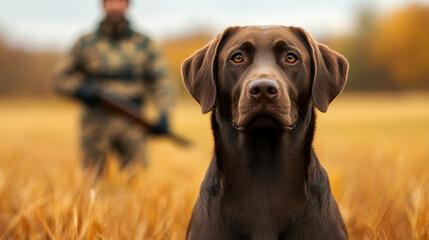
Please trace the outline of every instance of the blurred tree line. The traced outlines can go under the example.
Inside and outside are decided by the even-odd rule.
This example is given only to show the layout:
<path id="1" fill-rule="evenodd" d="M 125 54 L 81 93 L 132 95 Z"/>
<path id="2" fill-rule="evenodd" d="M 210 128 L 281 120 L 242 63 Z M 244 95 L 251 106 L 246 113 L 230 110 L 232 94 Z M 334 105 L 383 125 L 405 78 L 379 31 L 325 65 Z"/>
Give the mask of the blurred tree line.
<path id="1" fill-rule="evenodd" d="M 412 5 L 408 7 L 389 14 L 385 16 L 378 16 L 369 8 L 363 8 L 360 13 L 357 28 L 351 35 L 335 37 L 323 41 L 332 48 L 341 53 L 347 58 L 350 64 L 350 70 L 346 90 L 402 90 L 429 89 L 429 6 Z"/>
<path id="2" fill-rule="evenodd" d="M 358 27 L 350 34 L 343 36 L 333 36 L 322 41 L 335 50 L 345 55 L 351 66 L 346 90 L 398 90 L 429 89 L 429 6 L 413 5 L 384 16 L 378 16 L 369 8 L 364 8 L 360 13 Z M 51 72 L 53 67 L 60 56 L 58 52 L 33 52 L 11 47 L 0 39 L 0 95 L 47 95 L 52 94 Z M 203 46 L 214 36 L 208 33 L 200 33 L 190 36 L 167 40 L 162 43 L 162 49 L 170 65 L 172 75 L 181 87 L 180 63 L 195 51 Z M 181 90 L 185 91 L 182 86 Z"/>
<path id="3" fill-rule="evenodd" d="M 9 47 L 0 37 L 0 96 L 9 95 L 45 95 L 51 92 L 52 85 L 50 80 L 53 66 L 58 58 L 59 54 L 55 52 L 33 52 L 17 48 Z"/>

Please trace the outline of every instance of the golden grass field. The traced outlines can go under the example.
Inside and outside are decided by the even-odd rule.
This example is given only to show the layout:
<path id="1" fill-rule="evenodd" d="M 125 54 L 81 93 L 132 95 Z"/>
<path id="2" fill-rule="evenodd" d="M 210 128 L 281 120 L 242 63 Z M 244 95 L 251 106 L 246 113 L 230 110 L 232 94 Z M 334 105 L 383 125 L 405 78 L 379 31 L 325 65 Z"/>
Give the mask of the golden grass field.
<path id="1" fill-rule="evenodd" d="M 201 115 L 198 104 L 190 101 L 178 102 L 173 119 L 173 130 L 193 140 L 193 148 L 183 149 L 162 138 L 153 138 L 149 144 L 150 167 L 130 178 L 129 173 L 118 171 L 113 157 L 105 177 L 96 181 L 93 174 L 83 172 L 80 166 L 78 132 L 79 106 L 69 102 L 57 99 L 0 99 L 0 239 L 184 239 L 189 218 L 212 153 L 213 145 L 208 116 Z M 429 239 L 429 93 L 379 94 L 360 94 L 344 93 L 332 104 L 326 114 L 318 114 L 317 130 L 314 145 L 321 163 L 328 171 L 333 192 L 346 222 L 351 239 Z"/>

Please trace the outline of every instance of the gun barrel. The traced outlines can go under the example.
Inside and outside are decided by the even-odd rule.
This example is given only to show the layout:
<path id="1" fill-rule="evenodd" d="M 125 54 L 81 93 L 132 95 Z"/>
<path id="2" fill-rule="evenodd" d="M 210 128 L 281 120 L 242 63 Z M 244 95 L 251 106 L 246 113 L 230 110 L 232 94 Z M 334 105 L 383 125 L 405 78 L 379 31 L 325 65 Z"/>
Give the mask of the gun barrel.
<path id="1" fill-rule="evenodd" d="M 146 128 L 151 128 L 152 124 L 146 119 L 141 115 L 139 106 L 128 100 L 123 98 L 116 95 L 105 92 L 100 92 L 99 97 L 103 105 L 107 106 L 107 107 L 128 117 L 135 121 L 141 125 Z"/>
<path id="2" fill-rule="evenodd" d="M 136 104 L 115 94 L 110 93 L 103 91 L 98 92 L 98 96 L 103 105 L 111 109 L 124 115 L 133 120 L 145 128 L 150 129 L 153 125 L 146 119 L 142 116 L 140 111 L 140 107 Z M 176 143 L 182 146 L 189 146 L 191 142 L 173 133 L 169 132 L 164 136 L 168 137 Z"/>

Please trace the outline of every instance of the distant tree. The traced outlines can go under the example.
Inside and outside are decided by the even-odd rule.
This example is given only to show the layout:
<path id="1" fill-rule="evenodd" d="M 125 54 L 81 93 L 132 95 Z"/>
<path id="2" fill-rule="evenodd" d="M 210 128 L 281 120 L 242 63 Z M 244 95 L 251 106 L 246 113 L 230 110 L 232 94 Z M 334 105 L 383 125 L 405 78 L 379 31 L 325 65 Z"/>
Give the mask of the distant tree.
<path id="1" fill-rule="evenodd" d="M 169 64 L 172 77 L 178 82 L 179 92 L 184 96 L 189 96 L 186 91 L 182 84 L 181 69 L 181 63 L 195 51 L 201 48 L 209 42 L 213 38 L 212 34 L 202 31 L 200 32 L 196 32 L 190 35 L 178 38 L 170 39 L 165 40 L 162 45 L 162 50 Z"/>
<path id="2" fill-rule="evenodd" d="M 367 6 L 361 8 L 358 14 L 357 28 L 349 35 L 337 36 L 332 37 L 324 41 L 332 48 L 345 56 L 349 62 L 350 68 L 348 78 L 348 82 L 346 85 L 346 90 L 390 90 L 396 88 L 389 78 L 385 71 L 375 66 L 371 58 L 370 39 L 373 32 L 376 19 L 376 14 L 371 7 Z"/>
<path id="3" fill-rule="evenodd" d="M 52 69 L 58 57 L 58 54 L 54 52 L 33 52 L 9 46 L 3 41 L 0 35 L 0 96 L 11 95 L 49 95 L 52 91 L 51 77 L 52 73 Z"/>
<path id="4" fill-rule="evenodd" d="M 380 19 L 375 26 L 371 35 L 369 48 L 372 60 L 376 66 L 385 70 L 393 82 L 402 88 L 406 88 L 429 87 L 429 6 L 413 5 Z"/>

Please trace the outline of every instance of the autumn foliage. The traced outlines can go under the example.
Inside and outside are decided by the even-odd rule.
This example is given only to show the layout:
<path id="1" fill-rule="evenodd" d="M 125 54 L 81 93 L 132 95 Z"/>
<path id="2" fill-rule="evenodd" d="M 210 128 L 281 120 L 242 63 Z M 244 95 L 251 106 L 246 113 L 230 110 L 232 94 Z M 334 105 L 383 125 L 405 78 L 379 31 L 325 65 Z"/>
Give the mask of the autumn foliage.
<path id="1" fill-rule="evenodd" d="M 429 30 L 429 6 L 419 5 L 413 5 L 387 15 L 379 16 L 374 14 L 371 9 L 362 9 L 359 18 L 357 29 L 350 35 L 332 37 L 324 40 L 328 45 L 346 56 L 350 64 L 350 68 L 349 81 L 346 88 L 348 90 L 384 90 L 425 89 L 429 89 Z"/>
<path id="2" fill-rule="evenodd" d="M 390 90 L 413 89 L 429 89 L 429 30 L 429 6 L 423 5 L 412 5 L 406 8 L 381 16 L 374 14 L 371 9 L 362 9 L 359 15 L 359 19 L 356 30 L 347 35 L 334 36 L 316 40 L 327 43 L 333 49 L 345 55 L 350 64 L 349 80 L 345 90 Z M 0 95 L 22 94 L 43 95 L 52 93 L 50 79 L 52 68 L 60 54 L 55 52 L 34 52 L 8 46 L 0 39 Z M 198 49 L 202 47 L 213 37 L 212 33 L 205 32 L 166 40 L 160 43 L 163 52 L 169 63 L 172 75 L 181 87 L 180 65 L 182 61 Z M 184 88 L 179 88 L 184 93 Z"/>
<path id="3" fill-rule="evenodd" d="M 389 16 L 383 18 L 375 24 L 373 32 L 370 41 L 370 52 L 375 66 L 384 69 L 393 83 L 400 87 L 409 88 L 422 86 L 429 87 L 429 7 L 412 6 L 407 9 L 397 12 Z"/>

